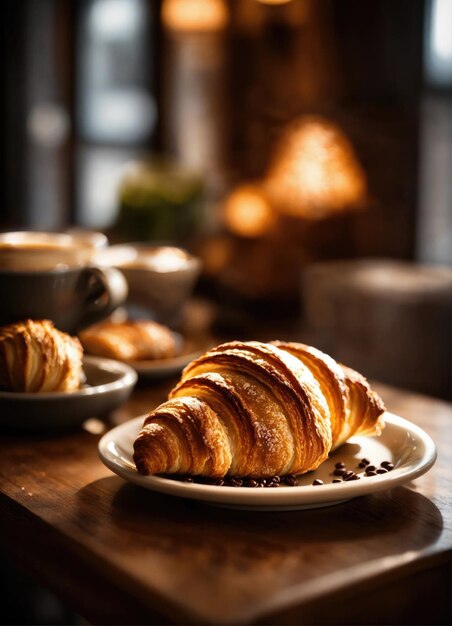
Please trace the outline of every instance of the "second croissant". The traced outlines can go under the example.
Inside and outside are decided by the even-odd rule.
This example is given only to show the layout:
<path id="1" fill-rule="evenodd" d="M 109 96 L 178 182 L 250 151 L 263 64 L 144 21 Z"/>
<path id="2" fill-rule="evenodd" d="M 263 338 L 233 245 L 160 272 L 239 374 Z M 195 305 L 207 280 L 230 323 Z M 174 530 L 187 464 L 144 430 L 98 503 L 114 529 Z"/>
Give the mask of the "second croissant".
<path id="1" fill-rule="evenodd" d="M 171 392 L 168 400 L 149 415 L 134 445 L 134 458 L 138 471 L 143 474 L 186 474 L 216 477 L 231 475 L 254 477 L 304 473 L 317 468 L 328 456 L 330 452 L 354 435 L 378 435 L 383 427 L 384 405 L 363 376 L 337 362 L 317 349 L 298 343 L 229 342 L 212 349 L 186 367 L 180 381 Z"/>

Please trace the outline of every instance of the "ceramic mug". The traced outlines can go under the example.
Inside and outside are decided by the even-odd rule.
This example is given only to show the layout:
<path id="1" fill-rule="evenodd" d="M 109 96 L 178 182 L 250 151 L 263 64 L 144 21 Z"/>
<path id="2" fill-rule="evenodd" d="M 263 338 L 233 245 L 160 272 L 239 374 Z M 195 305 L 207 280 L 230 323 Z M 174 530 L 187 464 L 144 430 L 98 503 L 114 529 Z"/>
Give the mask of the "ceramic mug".
<path id="1" fill-rule="evenodd" d="M 98 268 L 90 265 L 95 251 L 95 245 L 77 235 L 45 233 L 23 233 L 18 232 L 0 234 L 0 325 L 27 319 L 51 319 L 59 329 L 74 334 L 79 330 L 106 317 L 115 309 L 124 302 L 127 296 L 127 284 L 121 272 L 112 268 Z"/>

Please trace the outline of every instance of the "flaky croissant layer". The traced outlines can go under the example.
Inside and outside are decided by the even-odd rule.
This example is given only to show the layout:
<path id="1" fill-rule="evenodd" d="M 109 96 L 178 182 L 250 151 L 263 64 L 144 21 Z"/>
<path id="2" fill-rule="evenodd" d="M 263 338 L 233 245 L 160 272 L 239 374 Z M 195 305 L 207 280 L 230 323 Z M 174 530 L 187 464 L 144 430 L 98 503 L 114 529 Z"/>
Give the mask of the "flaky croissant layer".
<path id="1" fill-rule="evenodd" d="M 84 348 L 88 353 L 99 356 L 121 360 L 132 361 L 151 359 L 161 359 L 173 357 L 177 354 L 177 344 L 174 336 L 170 329 L 153 321 L 148 320 L 130 321 L 120 323 L 108 322 L 102 322 L 82 331 L 79 336 Z"/>
<path id="2" fill-rule="evenodd" d="M 252 477 L 264 477 L 291 473 L 300 474 L 317 468 L 333 450 L 355 434 L 380 434 L 383 424 L 384 405 L 363 377 L 315 348 L 296 343 L 229 342 L 212 349 L 185 367 L 180 381 L 171 392 L 168 400 L 149 415 L 134 445 L 134 458 L 138 471 L 143 474 L 174 473 L 221 477 L 227 474 Z"/>
<path id="3" fill-rule="evenodd" d="M 22 392 L 38 392 L 71 391 L 78 389 L 82 378 L 82 348 L 80 342 L 75 338 L 56 329 L 50 320 L 26 320 L 0 328 L 0 389 L 9 391 Z"/>

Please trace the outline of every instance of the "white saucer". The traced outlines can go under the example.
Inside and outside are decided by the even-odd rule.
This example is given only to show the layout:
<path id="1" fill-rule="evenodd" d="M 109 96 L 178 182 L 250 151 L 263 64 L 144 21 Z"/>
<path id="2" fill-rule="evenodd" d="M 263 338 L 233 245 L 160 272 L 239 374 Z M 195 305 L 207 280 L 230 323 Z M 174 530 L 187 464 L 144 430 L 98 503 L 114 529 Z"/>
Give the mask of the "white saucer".
<path id="1" fill-rule="evenodd" d="M 156 379 L 160 379 L 179 374 L 190 362 L 200 356 L 205 350 L 205 346 L 198 346 L 192 341 L 185 339 L 178 333 L 172 332 L 175 339 L 179 354 L 177 356 L 163 359 L 144 360 L 136 361 L 127 361 L 127 364 L 134 368 L 140 378 L 144 378 L 149 380 Z"/>
<path id="2" fill-rule="evenodd" d="M 156 476 L 143 476 L 137 472 L 133 460 L 133 443 L 144 421 L 143 415 L 122 424 L 105 434 L 99 443 L 99 456 L 107 467 L 124 479 L 153 491 L 202 501 L 218 506 L 256 510 L 296 510 L 330 506 L 360 496 L 395 487 L 415 479 L 429 470 L 436 460 L 436 448 L 430 437 L 421 429 L 403 418 L 390 413 L 385 413 L 386 426 L 380 437 L 353 437 L 316 470 L 299 477 L 300 486 L 258 489 L 243 487 L 223 487 L 184 482 Z M 392 471 L 372 477 L 365 477 L 362 470 L 357 467 L 362 458 L 368 458 L 376 467 L 383 461 L 391 461 L 396 466 Z M 352 469 L 361 476 L 360 480 L 332 484 L 334 465 L 339 461 L 343 461 L 348 469 Z M 320 486 L 313 486 L 312 481 L 317 478 L 323 480 L 324 484 Z"/>
<path id="3" fill-rule="evenodd" d="M 150 379 L 160 379 L 179 374 L 190 362 L 200 356 L 204 352 L 201 350 L 193 352 L 166 359 L 147 360 L 127 362 L 130 366 L 134 368 L 140 378 Z"/>
<path id="4" fill-rule="evenodd" d="M 109 413 L 127 400 L 137 380 L 137 375 L 132 368 L 123 363 L 109 359 L 89 356 L 84 356 L 83 367 L 86 378 L 86 384 L 81 389 L 70 392 L 50 392 L 38 393 L 0 392 L 0 427 L 3 431 L 7 430 L 22 431 L 42 431 L 55 430 L 73 427 L 82 423 L 87 419 Z"/>

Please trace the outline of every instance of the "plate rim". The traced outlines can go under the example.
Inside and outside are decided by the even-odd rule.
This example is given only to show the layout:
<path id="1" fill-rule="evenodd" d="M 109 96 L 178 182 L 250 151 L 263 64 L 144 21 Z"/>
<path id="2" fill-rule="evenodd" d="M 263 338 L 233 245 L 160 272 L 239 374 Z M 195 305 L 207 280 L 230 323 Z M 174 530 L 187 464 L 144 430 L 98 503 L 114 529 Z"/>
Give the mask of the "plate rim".
<path id="1" fill-rule="evenodd" d="M 152 360 L 150 359 L 138 361 L 123 361 L 128 365 L 134 369 L 138 374 L 157 373 L 169 370 L 174 371 L 181 367 L 182 368 L 189 364 L 193 360 L 199 357 L 204 351 L 202 350 L 197 350 L 192 352 L 165 359 L 160 359 Z"/>
<path id="2" fill-rule="evenodd" d="M 230 504 L 238 508 L 242 505 L 251 508 L 264 506 L 270 508 L 283 505 L 298 504 L 307 508 L 309 504 L 345 501 L 360 495 L 366 495 L 395 487 L 417 478 L 428 471 L 436 461 L 437 453 L 435 444 L 430 436 L 421 428 L 408 420 L 390 412 L 383 414 L 387 425 L 413 435 L 424 445 L 423 453 L 419 460 L 413 464 L 395 469 L 389 473 L 367 478 L 366 483 L 355 481 L 323 485 L 314 490 L 311 484 L 272 490 L 238 489 L 234 487 L 186 483 L 156 476 L 143 476 L 136 471 L 120 465 L 108 449 L 108 445 L 118 434 L 144 419 L 145 415 L 140 415 L 117 426 L 103 435 L 98 444 L 99 457 L 106 467 L 126 481 L 131 482 L 149 490 L 180 497 L 212 503 Z"/>

